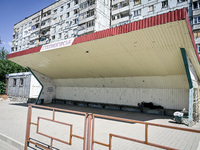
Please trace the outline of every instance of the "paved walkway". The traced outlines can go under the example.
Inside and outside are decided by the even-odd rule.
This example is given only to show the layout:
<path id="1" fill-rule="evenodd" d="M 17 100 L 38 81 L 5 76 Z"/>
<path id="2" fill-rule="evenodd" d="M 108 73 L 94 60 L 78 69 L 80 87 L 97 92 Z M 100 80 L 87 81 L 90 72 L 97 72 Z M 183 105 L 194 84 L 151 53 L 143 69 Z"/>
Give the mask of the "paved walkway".
<path id="1" fill-rule="evenodd" d="M 0 104 L 0 133 L 9 137 L 17 141 L 23 145 L 25 140 L 26 123 L 27 115 L 27 104 L 19 103 L 15 103 L 7 101 L 2 101 Z M 149 126 L 149 142 L 159 144 L 184 150 L 196 150 L 200 149 L 199 143 L 200 139 L 200 134 L 174 130 L 156 127 Z M 95 120 L 95 140 L 101 142 L 108 144 L 109 140 L 109 133 L 121 135 L 132 138 L 135 138 L 140 140 L 144 140 L 144 129 L 145 129 L 144 125 L 127 123 L 123 122 L 116 121 L 97 118 Z M 65 105 L 49 104 L 48 106 L 53 107 L 62 108 L 66 109 L 105 115 L 143 121 L 148 122 L 180 127 L 190 128 L 182 124 L 177 124 L 172 122 L 172 117 L 139 113 L 119 111 L 102 109 L 94 108 L 73 106 Z M 68 135 L 70 131 L 69 126 L 57 124 L 46 120 L 41 119 L 39 131 L 46 134 L 68 141 L 69 139 Z M 56 120 L 73 124 L 73 134 L 83 136 L 84 120 L 84 116 L 67 113 L 57 112 L 55 118 Z M 112 150 L 155 150 L 159 148 L 157 148 L 138 143 L 120 139 L 113 137 L 112 140 Z M 61 150 L 65 149 L 76 150 L 82 149 L 83 144 L 82 140 L 77 138 L 73 137 L 71 146 L 63 144 L 59 142 L 53 142 L 55 149 L 59 149 Z M 48 110 L 40 109 L 33 108 L 32 117 L 32 122 L 37 122 L 37 117 L 39 116 L 48 118 L 52 119 L 52 111 Z M 34 140 L 37 140 L 37 142 L 49 144 L 50 143 L 50 139 L 46 137 L 36 134 L 36 128 L 33 124 L 31 127 L 31 133 L 30 137 Z M 107 150 L 107 147 L 96 144 L 94 144 L 94 150 Z M 200 125 L 199 123 L 191 128 L 200 130 Z M 29 149 L 38 149 L 32 145 Z M 0 145 L 0 149 L 3 149 Z"/>
<path id="2" fill-rule="evenodd" d="M 0 141 L 0 149 L 3 150 L 18 150 L 18 149 L 12 146 L 8 143 L 1 140 Z"/>

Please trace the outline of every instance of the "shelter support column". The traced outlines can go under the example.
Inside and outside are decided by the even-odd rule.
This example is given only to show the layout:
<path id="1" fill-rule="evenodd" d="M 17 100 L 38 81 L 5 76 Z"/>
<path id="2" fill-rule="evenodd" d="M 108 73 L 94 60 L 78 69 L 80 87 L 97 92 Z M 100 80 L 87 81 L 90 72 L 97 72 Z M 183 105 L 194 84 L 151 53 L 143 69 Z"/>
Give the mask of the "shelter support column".
<path id="1" fill-rule="evenodd" d="M 188 113 L 189 117 L 188 115 L 189 126 L 192 126 L 193 122 L 193 85 L 190 73 L 188 62 L 186 52 L 184 48 L 181 48 L 181 51 L 184 64 L 187 77 L 189 86 L 189 115 Z"/>
<path id="2" fill-rule="evenodd" d="M 29 68 L 28 68 L 29 70 L 37 80 L 39 82 L 42 87 L 40 92 L 36 101 L 36 105 L 38 103 L 39 99 L 44 99 L 44 103 L 51 103 L 53 98 L 55 98 L 56 92 L 56 87 L 52 79 L 34 70 L 32 70 Z"/>

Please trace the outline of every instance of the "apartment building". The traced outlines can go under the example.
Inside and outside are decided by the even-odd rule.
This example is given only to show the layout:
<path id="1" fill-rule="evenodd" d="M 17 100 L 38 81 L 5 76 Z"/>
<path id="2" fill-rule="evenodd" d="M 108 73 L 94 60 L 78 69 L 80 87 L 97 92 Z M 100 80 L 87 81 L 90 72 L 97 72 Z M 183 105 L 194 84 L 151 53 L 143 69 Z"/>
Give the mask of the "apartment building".
<path id="1" fill-rule="evenodd" d="M 193 0 L 192 6 L 193 14 L 193 30 L 196 46 L 197 44 L 197 48 L 200 55 L 200 1 L 196 0 Z"/>
<path id="2" fill-rule="evenodd" d="M 110 0 L 60 0 L 28 17 L 18 23 L 14 25 L 13 39 L 12 44 L 12 48 L 11 52 L 14 52 L 23 50 L 46 44 L 68 39 L 68 38 L 72 38 L 83 35 L 106 29 L 110 27 Z"/>
<path id="3" fill-rule="evenodd" d="M 189 1 L 185 0 L 130 0 L 132 1 L 126 0 L 112 0 L 112 17 L 111 26 L 113 27 L 131 22 L 137 21 L 142 19 L 147 18 L 161 14 L 178 9 L 184 8 L 185 7 L 189 7 Z"/>
<path id="4" fill-rule="evenodd" d="M 102 30 L 136 21 L 153 16 L 154 16 L 178 9 L 184 8 L 184 7 L 188 8 L 188 13 L 191 20 L 191 24 L 194 31 L 194 35 L 197 47 L 200 53 L 200 10 L 200 2 L 197 0 L 130 0 L 60 0 L 28 17 L 18 23 L 14 25 L 13 39 L 12 44 L 12 48 L 11 52 L 14 52 L 23 50 L 46 44 L 77 37 L 80 36 Z M 194 17 L 191 17 L 193 13 Z"/>

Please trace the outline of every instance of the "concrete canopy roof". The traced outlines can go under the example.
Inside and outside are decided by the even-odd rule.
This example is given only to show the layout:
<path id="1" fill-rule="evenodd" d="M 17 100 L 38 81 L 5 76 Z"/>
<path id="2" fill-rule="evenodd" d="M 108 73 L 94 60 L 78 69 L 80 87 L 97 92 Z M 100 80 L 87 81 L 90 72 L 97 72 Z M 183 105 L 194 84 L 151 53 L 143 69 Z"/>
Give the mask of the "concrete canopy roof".
<path id="1" fill-rule="evenodd" d="M 140 76 L 156 76 L 179 75 L 186 75 L 180 48 L 185 48 L 187 54 L 192 63 L 199 78 L 200 78 L 200 73 L 199 58 L 196 49 L 187 14 L 185 9 L 177 10 L 177 17 L 180 16 L 180 18 L 169 20 L 169 21 L 150 26 L 146 25 L 142 22 L 138 22 L 138 24 L 144 24 L 140 29 L 137 29 L 137 22 L 132 23 L 133 27 L 133 30 L 127 29 L 125 33 L 112 36 L 103 36 L 99 39 L 95 38 L 96 32 L 90 40 L 81 41 L 84 37 L 76 38 L 71 46 L 64 47 L 46 51 L 40 51 L 40 46 L 38 52 L 34 52 L 26 53 L 22 52 L 18 52 L 8 55 L 8 58 L 12 61 L 17 63 L 25 67 L 28 67 L 54 79 L 77 78 L 127 77 Z M 163 17 L 167 16 L 169 18 L 169 12 L 167 15 L 163 15 Z M 175 17 L 176 13 L 170 12 Z M 110 29 L 103 32 L 110 32 Z"/>

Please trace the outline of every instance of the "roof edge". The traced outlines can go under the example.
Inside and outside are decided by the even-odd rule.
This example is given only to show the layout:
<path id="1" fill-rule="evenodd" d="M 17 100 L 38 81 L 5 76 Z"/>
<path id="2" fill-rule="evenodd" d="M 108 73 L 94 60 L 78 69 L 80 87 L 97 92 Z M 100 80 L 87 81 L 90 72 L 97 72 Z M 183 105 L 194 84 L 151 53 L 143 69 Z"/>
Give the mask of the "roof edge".
<path id="1" fill-rule="evenodd" d="M 100 31 L 86 35 L 75 38 L 72 44 L 73 45 L 94 40 L 108 37 L 121 34 L 130 32 L 154 26 L 176 21 L 185 19 L 188 27 L 189 32 L 197 58 L 200 64 L 200 59 L 198 53 L 194 39 L 192 30 L 187 12 L 186 8 L 182 8 L 174 11 L 170 11 L 170 12 L 147 18 L 127 24 L 112 28 Z M 33 53 L 38 52 L 41 50 L 42 46 L 38 46 L 40 47 L 36 47 L 21 51 L 9 54 L 8 55 L 7 57 L 8 59 L 19 56 Z"/>

